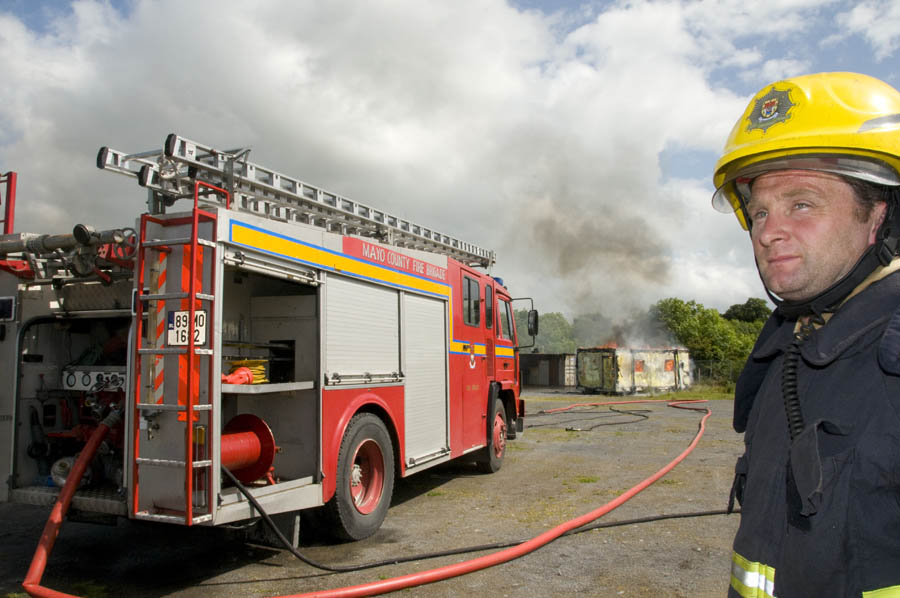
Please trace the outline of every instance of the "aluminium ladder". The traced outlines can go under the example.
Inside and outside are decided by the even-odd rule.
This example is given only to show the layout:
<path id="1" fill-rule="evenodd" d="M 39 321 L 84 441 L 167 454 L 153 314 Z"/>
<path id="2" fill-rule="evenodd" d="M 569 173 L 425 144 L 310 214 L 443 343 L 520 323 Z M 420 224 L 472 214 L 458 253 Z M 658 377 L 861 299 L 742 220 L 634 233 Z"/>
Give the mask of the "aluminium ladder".
<path id="1" fill-rule="evenodd" d="M 138 315 L 146 313 L 147 331 L 143 330 L 144 318 L 138 317 L 135 335 L 134 388 L 135 414 L 133 425 L 132 513 L 135 518 L 192 525 L 212 520 L 212 470 L 211 433 L 214 414 L 210 391 L 213 386 L 215 327 L 211 326 L 216 302 L 212 290 L 215 285 L 216 215 L 198 207 L 202 187 L 205 193 L 221 194 L 229 204 L 228 194 L 225 190 L 197 180 L 194 185 L 194 204 L 192 212 L 187 216 L 142 215 L 137 260 L 138 291 L 135 304 Z M 200 378 L 205 373 L 208 377 L 205 393 L 201 391 Z M 175 317 L 184 319 L 179 328 L 170 332 Z M 198 312 L 206 319 L 202 328 L 197 322 Z M 174 280 L 167 277 L 168 270 L 181 276 Z M 171 475 L 172 469 L 183 471 L 181 478 Z M 201 239 L 201 227 L 205 224 L 205 237 Z M 167 372 L 171 381 L 166 392 Z M 174 302 L 179 304 L 176 309 L 167 306 Z"/>
<path id="2" fill-rule="evenodd" d="M 190 196 L 194 181 L 202 180 L 223 188 L 231 194 L 231 200 L 238 209 L 249 210 L 275 220 L 308 224 L 323 227 L 330 231 L 374 238 L 391 245 L 447 255 L 469 265 L 490 268 L 495 260 L 494 252 L 400 218 L 248 161 L 249 148 L 221 151 L 170 133 L 162 149 L 130 154 L 106 147 L 101 148 L 97 157 L 97 166 L 102 169 L 133 177 L 160 200 L 151 201 L 151 213 L 161 212 L 176 199 Z"/>

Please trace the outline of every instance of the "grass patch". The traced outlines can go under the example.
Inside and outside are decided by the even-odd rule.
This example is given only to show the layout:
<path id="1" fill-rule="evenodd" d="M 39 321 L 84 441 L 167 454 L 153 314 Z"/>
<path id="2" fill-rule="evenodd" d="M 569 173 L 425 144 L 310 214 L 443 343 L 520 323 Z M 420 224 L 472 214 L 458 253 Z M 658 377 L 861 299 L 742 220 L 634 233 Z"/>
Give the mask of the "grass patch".
<path id="1" fill-rule="evenodd" d="M 729 400 L 734 398 L 734 390 L 723 385 L 698 385 L 686 390 L 655 395 L 651 398 L 662 400 L 689 400 L 693 399 L 714 400 Z"/>
<path id="2" fill-rule="evenodd" d="M 481 497 L 483 493 L 480 489 L 476 488 L 472 489 L 460 486 L 458 487 L 445 487 L 442 489 L 434 489 L 426 492 L 425 496 L 436 497 L 446 497 L 451 500 L 457 500 L 462 501 L 471 499 Z"/>
<path id="3" fill-rule="evenodd" d="M 551 401 L 555 403 L 564 403 L 568 405 L 574 403 L 589 403 L 599 400 L 595 397 L 602 397 L 605 395 L 561 394 L 540 394 L 539 392 L 529 393 L 524 398 L 526 407 L 529 401 Z M 528 422 L 527 416 L 524 422 Z"/>
<path id="4" fill-rule="evenodd" d="M 592 492 L 593 495 L 604 498 L 615 498 L 627 492 L 630 488 L 617 489 L 611 488 L 598 488 Z"/>
<path id="5" fill-rule="evenodd" d="M 576 478 L 578 482 L 584 484 L 590 484 L 595 483 L 599 481 L 599 478 L 594 476 L 584 476 Z"/>
<path id="6" fill-rule="evenodd" d="M 659 484 L 670 485 L 679 485 L 683 483 L 682 481 L 674 479 L 666 478 L 662 479 L 658 481 Z"/>
<path id="7" fill-rule="evenodd" d="M 555 496 L 548 499 L 543 499 L 531 502 L 526 509 L 519 511 L 515 514 L 516 519 L 519 523 L 526 524 L 540 523 L 545 524 L 567 520 L 573 516 L 573 505 L 565 503 L 565 500 L 560 500 L 561 496 Z M 570 493 L 569 489 L 562 492 Z"/>
<path id="8" fill-rule="evenodd" d="M 599 394 L 541 394 L 537 389 L 529 388 L 529 393 L 524 397 L 527 403 L 536 400 L 569 404 L 578 403 L 589 403 L 611 401 L 632 398 L 638 399 L 642 398 L 664 400 L 686 400 L 695 399 L 718 400 L 734 398 L 734 385 L 697 384 L 685 390 L 652 395 L 636 395 L 632 397 L 621 397 Z"/>
<path id="9" fill-rule="evenodd" d="M 563 429 L 547 427 L 548 428 L 533 428 L 528 430 L 528 434 L 524 437 L 534 440 L 537 444 L 543 441 L 568 441 L 577 440 L 582 437 L 580 433 L 572 431 L 567 431 Z"/>
<path id="10" fill-rule="evenodd" d="M 108 590 L 106 586 L 93 581 L 81 581 L 73 583 L 73 588 L 77 594 L 86 598 L 108 598 Z"/>

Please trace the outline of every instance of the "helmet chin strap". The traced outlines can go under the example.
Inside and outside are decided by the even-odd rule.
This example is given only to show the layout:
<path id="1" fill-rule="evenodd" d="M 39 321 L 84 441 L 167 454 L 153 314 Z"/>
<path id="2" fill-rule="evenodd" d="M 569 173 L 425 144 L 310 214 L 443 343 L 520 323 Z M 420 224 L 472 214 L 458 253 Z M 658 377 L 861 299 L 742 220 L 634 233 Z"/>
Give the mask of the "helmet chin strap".
<path id="1" fill-rule="evenodd" d="M 764 285 L 766 292 L 781 314 L 791 319 L 835 311 L 843 300 L 880 266 L 887 266 L 900 251 L 900 210 L 895 209 L 900 198 L 900 189 L 884 187 L 884 199 L 886 203 L 886 212 L 885 217 L 877 232 L 875 243 L 867 248 L 854 266 L 846 275 L 818 294 L 810 298 L 797 301 L 784 300 L 777 297 Z"/>

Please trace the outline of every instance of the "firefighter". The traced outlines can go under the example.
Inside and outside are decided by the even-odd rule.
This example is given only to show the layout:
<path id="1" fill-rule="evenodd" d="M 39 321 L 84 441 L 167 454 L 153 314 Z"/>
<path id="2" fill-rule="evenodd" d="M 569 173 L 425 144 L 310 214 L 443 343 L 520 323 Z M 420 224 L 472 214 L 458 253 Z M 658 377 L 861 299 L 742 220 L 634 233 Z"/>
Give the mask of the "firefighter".
<path id="1" fill-rule="evenodd" d="M 732 130 L 714 174 L 714 208 L 734 214 L 750 237 L 759 274 L 776 308 L 761 333 L 736 385 L 733 426 L 745 438 L 745 453 L 738 459 L 731 497 L 742 504 L 741 520 L 734 545 L 729 597 L 900 597 L 900 273 L 900 92 L 872 77 L 849 73 L 823 73 L 792 78 L 766 86 L 756 94 Z"/>

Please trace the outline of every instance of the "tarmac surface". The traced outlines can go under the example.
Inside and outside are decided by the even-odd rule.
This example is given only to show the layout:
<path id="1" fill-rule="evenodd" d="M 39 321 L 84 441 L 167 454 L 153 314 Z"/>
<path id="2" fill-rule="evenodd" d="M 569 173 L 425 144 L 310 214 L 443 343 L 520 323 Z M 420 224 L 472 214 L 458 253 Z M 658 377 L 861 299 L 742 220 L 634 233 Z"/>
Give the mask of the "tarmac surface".
<path id="1" fill-rule="evenodd" d="M 503 468 L 495 474 L 479 474 L 470 463 L 452 462 L 398 481 L 388 518 L 375 536 L 356 543 L 334 544 L 324 540 L 308 525 L 301 532 L 301 553 L 326 564 L 353 564 L 496 542 L 529 539 L 565 521 L 597 509 L 666 465 L 689 445 L 703 414 L 667 407 L 664 402 L 581 408 L 551 415 L 539 411 L 576 403 L 642 399 L 530 391 L 525 394 L 528 413 L 525 434 L 510 442 Z M 430 559 L 348 573 L 331 573 L 314 569 L 284 551 L 244 541 L 219 529 L 187 528 L 122 520 L 114 527 L 66 521 L 42 581 L 47 588 L 91 598 L 168 596 L 175 598 L 280 596 L 361 584 L 460 562 L 487 552 Z M 595 530 L 562 538 L 519 559 L 482 571 L 396 593 L 408 596 L 451 597 L 464 595 L 529 596 L 721 597 L 727 592 L 730 567 L 730 548 L 739 514 L 663 520 Z M 732 400 L 706 402 L 712 413 L 698 448 L 664 478 L 597 522 L 604 523 L 667 514 L 725 509 L 735 460 L 742 450 L 742 438 L 731 429 Z M 49 512 L 48 508 L 0 503 L 0 598 L 26 596 L 20 586 Z"/>

